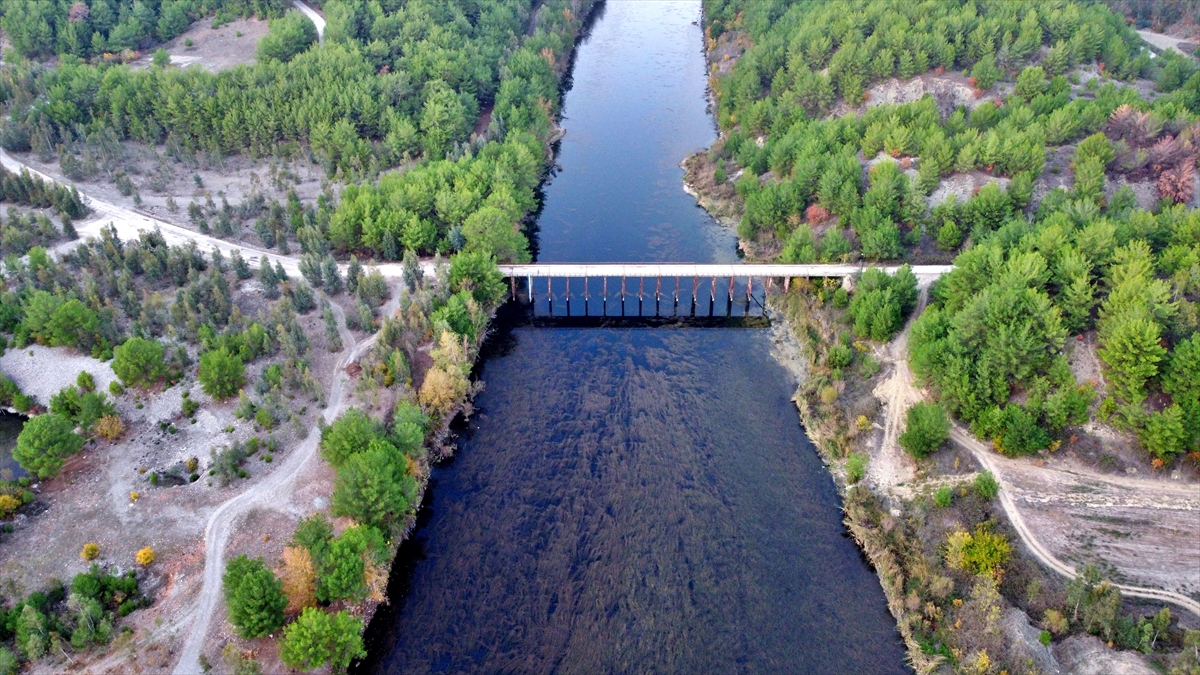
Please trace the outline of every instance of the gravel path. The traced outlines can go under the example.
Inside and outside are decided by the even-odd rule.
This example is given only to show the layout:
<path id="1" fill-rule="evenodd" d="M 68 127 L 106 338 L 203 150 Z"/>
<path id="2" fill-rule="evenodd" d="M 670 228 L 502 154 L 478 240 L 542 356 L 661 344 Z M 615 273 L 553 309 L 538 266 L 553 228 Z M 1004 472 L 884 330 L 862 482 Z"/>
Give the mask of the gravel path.
<path id="1" fill-rule="evenodd" d="M 189 618 L 190 629 L 174 671 L 175 675 L 188 675 L 202 671 L 199 660 L 221 592 L 225 548 L 228 542 L 233 524 L 242 516 L 257 507 L 286 504 L 290 499 L 295 478 L 315 456 L 320 438 L 320 429 L 313 428 L 297 451 L 289 454 L 280 467 L 249 490 L 225 502 L 212 513 L 205 528 L 205 567 L 195 609 Z M 375 342 L 375 335 L 356 344 L 352 333 L 346 328 L 342 309 L 337 304 L 329 303 L 337 319 L 343 345 L 342 356 L 338 362 L 331 388 L 329 402 L 323 414 L 326 423 L 332 423 L 346 406 L 344 402 L 347 379 L 345 367 L 356 359 Z"/>
<path id="2" fill-rule="evenodd" d="M 965 430 L 956 425 L 951 430 L 951 439 L 971 452 L 983 467 L 993 474 L 1002 488 L 998 496 L 1003 508 L 1014 528 L 1029 551 L 1046 567 L 1070 579 L 1076 576 L 1075 567 L 1059 560 L 1041 544 L 1024 520 L 1013 499 L 1015 490 L 1007 474 L 1017 468 L 1018 462 L 996 454 Z M 1173 508 L 1189 508 L 1189 502 L 1180 503 L 1181 499 L 1191 500 L 1194 504 L 1193 508 L 1200 508 L 1200 495 L 1194 485 L 1172 485 L 1159 482 L 1098 474 L 1086 474 L 1089 480 L 1122 488 L 1133 488 L 1143 492 L 1151 488 L 1160 496 L 1173 494 L 1177 496 L 1171 500 Z M 1120 584 L 1115 584 L 1125 595 L 1170 603 L 1187 610 L 1200 618 L 1200 602 L 1178 593 L 1157 589 Z M 1152 502 L 1144 502 L 1137 505 L 1149 508 L 1160 508 Z M 1055 469 L 1038 468 L 1038 472 L 1059 471 Z M 1075 475 L 1085 475 L 1083 472 L 1060 472 Z"/>
<path id="3" fill-rule="evenodd" d="M 289 454 L 276 470 L 244 492 L 221 504 L 209 517 L 205 530 L 205 566 L 195 608 L 181 615 L 173 627 L 183 628 L 187 636 L 174 672 L 178 675 L 190 675 L 202 671 L 199 661 L 215 610 L 220 599 L 225 550 L 234 524 L 253 508 L 287 504 L 291 496 L 295 479 L 317 455 L 320 432 L 314 428 L 295 452 Z M 180 227 L 113 204 L 81 195 L 88 206 L 95 212 L 93 218 L 77 227 L 80 238 L 99 237 L 100 229 L 111 224 L 122 239 L 136 239 L 140 231 L 158 229 L 168 243 L 174 245 L 195 241 L 202 247 L 217 248 L 227 255 L 236 249 L 252 264 L 265 256 L 280 263 L 290 275 L 299 275 L 298 258 L 270 254 L 262 250 L 233 244 Z M 330 388 L 330 396 L 322 417 L 330 424 L 345 408 L 347 376 L 344 368 L 374 344 L 377 334 L 358 342 L 346 327 L 343 310 L 335 303 L 329 304 L 337 319 L 343 347 Z M 9 171 L 18 172 L 24 169 L 44 180 L 58 182 L 53 178 L 26 166 L 0 149 L 0 161 Z M 387 263 L 377 266 L 385 277 L 402 277 L 403 269 L 399 263 Z M 386 316 L 398 306 L 399 296 L 394 294 L 381 310 Z M 422 266 L 427 276 L 435 274 L 433 262 L 423 261 Z M 79 242 L 67 242 L 54 250 L 61 253 Z"/>
<path id="4" fill-rule="evenodd" d="M 313 8 L 300 0 L 293 0 L 292 4 L 313 22 L 318 33 L 319 42 L 323 43 L 323 34 L 326 26 L 326 22 L 322 16 Z"/>

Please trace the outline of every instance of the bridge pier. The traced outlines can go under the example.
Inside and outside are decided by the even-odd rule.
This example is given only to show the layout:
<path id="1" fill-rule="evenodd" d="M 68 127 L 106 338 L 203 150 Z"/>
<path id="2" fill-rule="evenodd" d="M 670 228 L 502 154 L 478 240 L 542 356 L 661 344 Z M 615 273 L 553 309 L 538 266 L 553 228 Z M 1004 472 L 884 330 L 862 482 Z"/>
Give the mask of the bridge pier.
<path id="1" fill-rule="evenodd" d="M 620 298 L 624 317 L 628 275 L 639 278 L 639 314 L 646 299 L 645 278 L 655 276 L 655 314 L 662 317 L 662 277 L 675 277 L 675 288 L 671 290 L 673 315 L 679 316 L 680 277 L 690 274 L 693 278 L 692 293 L 689 299 L 687 315 L 698 316 L 699 278 L 710 278 L 708 316 L 715 316 L 716 287 L 719 278 L 728 278 L 727 311 L 731 311 L 736 299 L 737 278 L 746 278 L 746 308 L 754 304 L 754 277 L 762 277 L 764 299 L 774 291 L 776 279 L 782 279 L 782 291 L 789 294 L 792 278 L 839 278 L 843 287 L 853 290 L 857 276 L 866 266 L 862 264 L 701 264 L 682 263 L 542 264 L 499 265 L 501 273 L 509 278 L 509 290 L 511 299 L 520 300 L 516 277 L 525 276 L 528 301 L 536 308 L 537 298 L 534 277 L 547 277 L 547 305 L 552 316 L 554 298 L 553 277 L 565 277 L 566 314 L 571 315 L 571 277 L 582 277 L 584 281 L 585 316 L 590 316 L 590 276 L 602 277 L 602 312 L 607 315 L 608 277 L 621 278 Z M 913 272 L 925 283 L 952 270 L 953 266 L 924 265 L 914 267 Z M 898 266 L 879 267 L 887 273 L 894 274 Z"/>

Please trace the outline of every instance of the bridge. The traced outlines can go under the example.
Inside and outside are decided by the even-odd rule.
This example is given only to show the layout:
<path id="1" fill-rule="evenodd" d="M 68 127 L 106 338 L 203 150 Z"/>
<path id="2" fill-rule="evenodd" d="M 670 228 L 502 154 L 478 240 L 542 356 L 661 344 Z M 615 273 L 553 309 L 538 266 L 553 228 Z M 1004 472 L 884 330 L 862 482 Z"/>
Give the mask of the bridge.
<path id="1" fill-rule="evenodd" d="M 539 299 L 544 300 L 551 315 L 555 315 L 554 305 L 555 299 L 564 299 L 566 316 L 574 315 L 571 309 L 572 290 L 583 300 L 583 316 L 590 315 L 589 302 L 594 294 L 600 297 L 605 317 L 609 298 L 619 300 L 623 317 L 626 297 L 636 298 L 641 316 L 643 299 L 653 298 L 656 316 L 660 315 L 660 304 L 665 294 L 673 305 L 672 316 L 678 316 L 681 296 L 690 307 L 688 316 L 696 316 L 697 302 L 704 303 L 703 295 L 707 294 L 708 315 L 713 316 L 718 297 L 727 297 L 726 316 L 734 316 L 734 297 L 745 292 L 745 306 L 742 316 L 749 316 L 751 300 L 763 306 L 757 295 L 769 293 L 777 279 L 785 292 L 793 278 L 842 278 L 844 286 L 868 267 L 877 267 L 893 275 L 900 266 L 879 266 L 859 264 L 706 264 L 684 263 L 531 263 L 499 266 L 500 271 L 509 279 L 512 299 L 518 299 L 518 279 L 524 279 L 525 299 L 537 308 Z M 952 265 L 920 265 L 911 267 L 922 286 L 952 270 Z M 544 294 L 535 280 L 546 279 Z M 572 289 L 572 279 L 582 279 L 582 284 Z M 564 279 L 556 290 L 554 279 Z M 646 289 L 646 280 L 651 280 L 652 288 Z M 609 290 L 609 279 L 613 280 L 613 290 Z M 667 287 L 663 287 L 664 278 L 668 280 Z"/>

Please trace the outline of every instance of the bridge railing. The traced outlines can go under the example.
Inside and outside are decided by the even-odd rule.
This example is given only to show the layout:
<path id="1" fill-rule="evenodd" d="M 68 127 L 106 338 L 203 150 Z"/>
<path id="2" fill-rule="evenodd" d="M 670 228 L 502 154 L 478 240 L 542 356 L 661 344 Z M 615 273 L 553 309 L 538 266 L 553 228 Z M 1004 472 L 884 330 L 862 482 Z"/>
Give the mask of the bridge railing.
<path id="1" fill-rule="evenodd" d="M 509 278 L 512 297 L 515 301 L 522 295 L 532 306 L 535 317 L 545 311 L 548 316 L 627 316 L 627 303 L 636 303 L 636 316 L 675 317 L 747 317 L 762 313 L 767 295 L 773 286 L 788 290 L 792 278 L 841 278 L 845 284 L 867 267 L 859 264 L 807 264 L 799 265 L 753 264 L 629 263 L 536 263 L 516 265 L 500 265 L 500 271 Z M 953 268 L 949 266 L 921 266 L 913 268 L 914 273 L 923 278 L 934 278 Z M 883 266 L 884 270 L 893 274 L 899 266 Z M 612 311 L 620 314 L 610 314 L 610 299 L 613 304 Z"/>

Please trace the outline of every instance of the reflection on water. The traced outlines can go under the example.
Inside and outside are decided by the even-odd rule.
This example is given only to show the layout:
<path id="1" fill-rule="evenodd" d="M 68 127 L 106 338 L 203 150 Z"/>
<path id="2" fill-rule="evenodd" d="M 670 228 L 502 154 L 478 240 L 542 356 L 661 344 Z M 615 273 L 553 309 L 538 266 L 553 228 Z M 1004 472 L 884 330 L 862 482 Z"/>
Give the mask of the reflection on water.
<path id="1" fill-rule="evenodd" d="M 690 152 L 707 147 L 717 138 L 713 120 L 706 112 L 707 87 L 699 2 L 610 2 L 600 8 L 591 33 L 579 49 L 572 73 L 573 85 L 565 98 L 563 126 L 566 130 L 556 160 L 563 169 L 546 188 L 546 201 L 538 222 L 539 260 L 546 262 L 736 262 L 736 236 L 713 221 L 682 188 L 681 160 Z"/>
<path id="2" fill-rule="evenodd" d="M 770 333 L 752 319 L 652 321 L 584 318 L 555 302 L 554 319 L 508 306 L 483 354 L 480 376 L 487 384 L 454 460 L 435 468 L 417 532 L 402 548 L 389 587 L 390 604 L 377 614 L 367 634 L 370 657 L 361 672 L 602 673 L 903 673 L 903 651 L 876 579 L 845 532 L 834 485 L 802 431 L 791 398 L 796 383 L 770 356 Z M 716 135 L 706 105 L 699 2 L 609 2 L 579 53 L 567 99 L 559 173 L 547 187 L 539 232 L 541 261 L 735 261 L 734 236 L 707 216 L 681 188 L 679 162 L 686 152 L 709 145 Z"/>
<path id="3" fill-rule="evenodd" d="M 0 479 L 9 480 L 27 475 L 12 456 L 12 452 L 16 445 L 16 441 L 24 425 L 25 417 L 5 411 L 0 411 Z"/>

